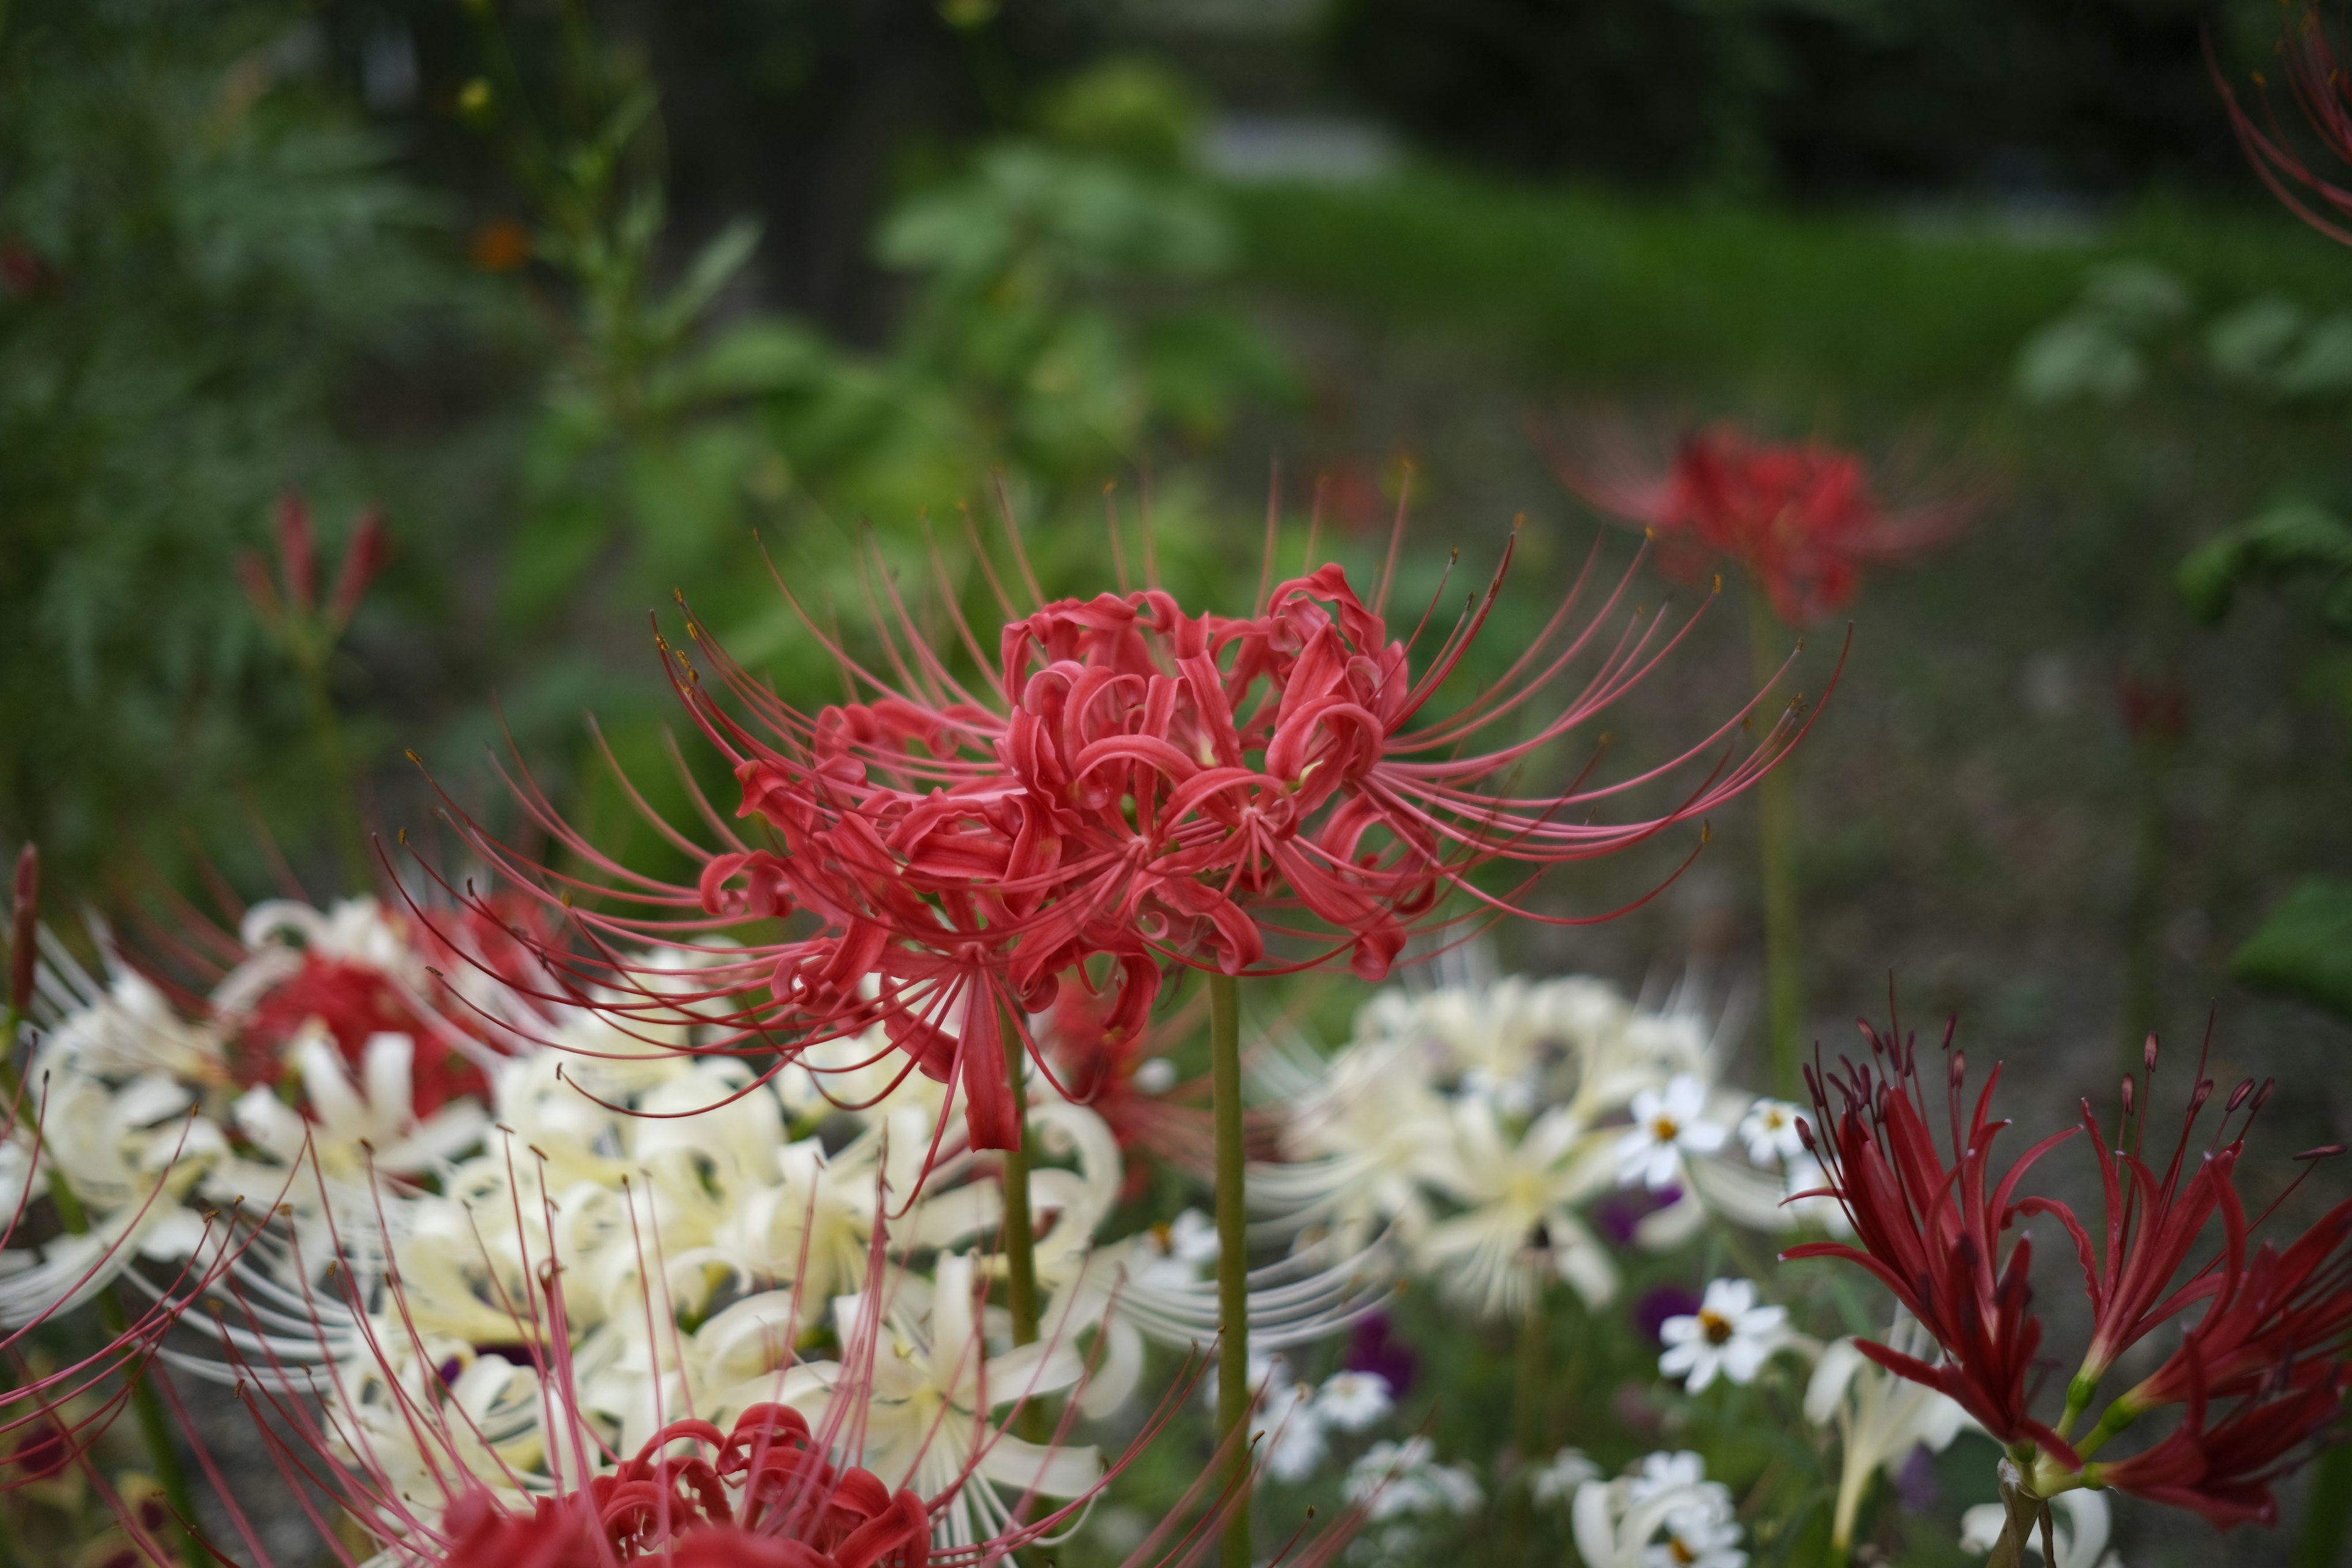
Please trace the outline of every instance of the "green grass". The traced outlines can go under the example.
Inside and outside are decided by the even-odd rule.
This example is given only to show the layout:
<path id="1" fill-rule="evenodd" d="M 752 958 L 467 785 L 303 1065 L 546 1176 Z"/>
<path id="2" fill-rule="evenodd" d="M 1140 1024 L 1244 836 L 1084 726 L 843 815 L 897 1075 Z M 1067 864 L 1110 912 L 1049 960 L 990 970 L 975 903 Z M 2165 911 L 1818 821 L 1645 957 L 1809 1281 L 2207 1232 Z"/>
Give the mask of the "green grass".
<path id="1" fill-rule="evenodd" d="M 2183 277 L 2204 311 L 2271 289 L 2322 310 L 2352 302 L 2352 258 L 2277 209 L 2255 204 L 2221 210 L 2159 197 L 2084 225 L 2078 236 L 2035 237 L 1991 214 L 1756 210 L 1508 183 L 1451 170 L 1420 166 L 1377 185 L 1355 188 L 1250 187 L 1233 193 L 1245 234 L 1251 281 L 1415 332 L 1481 339 L 1545 381 L 1611 389 L 1693 383 L 1766 385 L 1783 393 L 1896 394 L 1937 401 L 2000 395 L 2018 341 L 2072 303 L 2093 263 L 2126 255 L 2155 260 Z"/>

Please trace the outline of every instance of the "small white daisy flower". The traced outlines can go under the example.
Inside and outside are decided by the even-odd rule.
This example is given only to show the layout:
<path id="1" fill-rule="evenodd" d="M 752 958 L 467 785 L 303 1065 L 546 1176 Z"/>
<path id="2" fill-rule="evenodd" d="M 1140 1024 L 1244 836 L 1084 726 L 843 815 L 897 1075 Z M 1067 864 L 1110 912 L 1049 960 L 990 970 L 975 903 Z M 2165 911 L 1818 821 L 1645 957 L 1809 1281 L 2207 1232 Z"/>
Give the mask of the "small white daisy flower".
<path id="1" fill-rule="evenodd" d="M 1633 1125 L 1617 1145 L 1620 1184 L 1641 1184 L 1654 1191 L 1674 1184 L 1682 1173 L 1685 1155 L 1712 1154 L 1721 1148 L 1728 1133 L 1721 1125 L 1704 1120 L 1707 1088 L 1696 1076 L 1685 1072 L 1672 1079 L 1664 1091 L 1645 1089 L 1633 1095 L 1631 1105 Z"/>
<path id="2" fill-rule="evenodd" d="M 1579 1486 L 1598 1478 L 1599 1467 L 1578 1448 L 1563 1448 L 1549 1461 L 1529 1470 L 1528 1482 L 1531 1496 L 1539 1503 L 1559 1504 L 1570 1501 Z"/>
<path id="3" fill-rule="evenodd" d="M 1746 1568 L 1749 1555 L 1738 1546 L 1743 1531 L 1727 1508 L 1717 1508 L 1711 1500 L 1675 1510 L 1664 1521 L 1665 1540 L 1645 1545 L 1643 1556 L 1646 1568 Z"/>
<path id="4" fill-rule="evenodd" d="M 1660 1327 L 1660 1337 L 1667 1347 L 1659 1360 L 1661 1375 L 1686 1380 L 1685 1387 L 1694 1394 L 1705 1389 L 1720 1373 L 1737 1384 L 1748 1384 L 1784 1339 L 1786 1310 L 1777 1305 L 1759 1305 L 1757 1286 L 1746 1279 L 1715 1279 L 1708 1286 L 1697 1314 L 1669 1318 Z"/>
<path id="5" fill-rule="evenodd" d="M 1324 1380 L 1316 1393 L 1316 1413 L 1325 1423 L 1342 1431 L 1360 1432 L 1385 1418 L 1393 1409 L 1392 1393 L 1388 1379 L 1375 1373 L 1345 1370 Z"/>
<path id="6" fill-rule="evenodd" d="M 1747 1147 L 1751 1163 L 1760 1166 L 1782 1163 L 1799 1156 L 1803 1149 L 1798 1129 L 1801 1108 L 1789 1101 L 1759 1098 L 1738 1124 L 1738 1133 Z"/>

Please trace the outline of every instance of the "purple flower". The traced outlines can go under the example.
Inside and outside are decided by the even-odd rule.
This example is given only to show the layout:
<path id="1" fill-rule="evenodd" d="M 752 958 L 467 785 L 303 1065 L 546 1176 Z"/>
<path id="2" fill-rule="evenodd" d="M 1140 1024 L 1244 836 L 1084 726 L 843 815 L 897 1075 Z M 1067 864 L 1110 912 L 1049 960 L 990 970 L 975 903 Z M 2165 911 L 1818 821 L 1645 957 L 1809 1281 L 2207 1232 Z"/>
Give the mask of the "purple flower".
<path id="1" fill-rule="evenodd" d="M 1640 1187 L 1619 1188 L 1601 1197 L 1592 1205 L 1589 1215 L 1603 1235 L 1613 1244 L 1622 1247 L 1633 1245 L 1636 1226 L 1651 1214 L 1678 1204 L 1684 1193 L 1678 1185 L 1670 1184 L 1654 1190 Z"/>
<path id="2" fill-rule="evenodd" d="M 1924 1444 L 1915 1446 L 1895 1479 L 1895 1489 L 1905 1512 L 1922 1515 L 1932 1510 L 1937 1500 L 1937 1466 L 1935 1454 Z"/>
<path id="3" fill-rule="evenodd" d="M 1359 1321 L 1352 1330 L 1342 1363 L 1347 1370 L 1376 1373 L 1387 1380 L 1393 1395 L 1401 1399 L 1410 1389 L 1417 1374 L 1418 1359 L 1410 1347 L 1391 1337 L 1391 1325 L 1385 1314 L 1376 1312 Z"/>
<path id="4" fill-rule="evenodd" d="M 1703 1303 L 1700 1294 L 1679 1284 L 1663 1284 L 1648 1289 L 1635 1301 L 1632 1315 L 1634 1325 L 1653 1342 L 1662 1343 L 1662 1325 L 1670 1318 L 1696 1315 Z"/>

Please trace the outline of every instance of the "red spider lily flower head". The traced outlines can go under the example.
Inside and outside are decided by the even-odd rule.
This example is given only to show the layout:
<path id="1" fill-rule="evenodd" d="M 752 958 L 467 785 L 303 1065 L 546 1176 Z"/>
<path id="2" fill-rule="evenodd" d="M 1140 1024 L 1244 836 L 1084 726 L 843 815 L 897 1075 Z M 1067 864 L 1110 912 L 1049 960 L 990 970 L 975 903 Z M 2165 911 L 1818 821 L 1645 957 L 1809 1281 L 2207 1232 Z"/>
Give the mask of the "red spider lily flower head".
<path id="1" fill-rule="evenodd" d="M 478 830 L 474 842 L 498 868 L 545 890 L 635 901 L 643 916 L 572 909 L 569 920 L 604 945 L 801 912 L 819 934 L 757 944 L 708 973 L 714 995 L 764 987 L 771 1000 L 726 1020 L 760 1051 L 878 1026 L 921 1071 L 961 1084 L 973 1147 L 1013 1147 L 1019 1128 L 1003 1066 L 1007 1048 L 1038 1052 L 1026 1021 L 1075 983 L 1099 995 L 1106 1038 L 1137 1035 L 1171 963 L 1237 974 L 1290 973 L 1342 957 L 1365 979 L 1384 977 L 1412 934 L 1528 911 L 1473 879 L 1484 867 L 1510 866 L 1523 877 L 1629 847 L 1706 812 L 1756 781 L 1811 722 L 1800 701 L 1734 760 L 1754 698 L 1698 747 L 1625 784 L 1519 793 L 1508 785 L 1544 749 L 1604 713 L 1688 632 L 1638 610 L 1612 637 L 1604 628 L 1630 587 L 1621 581 L 1589 625 L 1573 620 L 1593 567 L 1496 683 L 1444 718 L 1430 710 L 1487 623 L 1514 550 L 1507 546 L 1496 574 L 1432 654 L 1388 627 L 1385 584 L 1367 603 L 1337 564 L 1262 589 L 1252 616 L 1194 614 L 1158 586 L 1007 611 L 992 661 L 942 592 L 981 681 L 976 693 L 920 634 L 884 570 L 875 620 L 890 676 L 869 670 L 803 613 L 865 699 L 803 714 L 733 663 L 703 626 L 688 622 L 718 687 L 668 645 L 673 684 L 738 777 L 748 838 L 705 812 L 726 842 L 708 850 L 661 826 L 704 862 L 696 887 L 673 889 L 613 866 L 603 883 L 555 883 Z M 1620 794 L 1687 763 L 1707 770 L 1664 816 L 1608 824 L 1590 818 Z M 595 857 L 524 779 L 524 804 L 567 847 Z M 1481 752 L 1480 737 L 1507 720 L 1518 737 Z"/>
<path id="2" fill-rule="evenodd" d="M 1563 479 L 1591 506 L 1649 529 L 1660 543 L 1662 562 L 1670 572 L 1695 577 L 1727 559 L 1737 563 L 1768 594 L 1780 618 L 1790 626 L 1815 623 L 1852 601 L 1864 566 L 1906 559 L 1948 540 L 1965 517 L 1958 506 L 1888 510 L 1877 501 L 1859 456 L 1818 441 L 1785 444 L 1759 443 L 1731 424 L 1717 424 L 1687 437 L 1663 476 L 1597 478 L 1560 466 Z"/>
<path id="3" fill-rule="evenodd" d="M 2336 219 L 2352 217 L 2352 191 L 2310 165 L 2271 109 L 2268 79 L 2259 71 L 2252 78 L 2263 100 L 2263 124 L 2246 111 L 2221 69 L 2208 37 L 2205 49 L 2209 71 L 2221 92 L 2240 145 L 2267 187 L 2289 210 L 2317 231 L 2340 243 L 2352 244 L 2352 231 Z M 2282 74 L 2294 102 L 2324 152 L 2339 162 L 2352 162 L 2352 87 L 2348 87 L 2315 6 L 2301 6 L 2278 46 Z"/>
<path id="4" fill-rule="evenodd" d="M 325 651 L 348 626 L 372 581 L 391 560 L 391 547 L 382 513 L 372 508 L 363 512 L 355 526 L 330 592 L 322 606 L 318 595 L 316 532 L 308 501 L 298 490 L 282 495 L 274 516 L 278 571 L 276 581 L 260 554 L 249 551 L 239 559 L 238 569 L 247 595 L 267 630 L 301 656 Z"/>
<path id="5" fill-rule="evenodd" d="M 1997 1065 L 1971 1107 L 1965 1100 L 1965 1060 L 1947 1033 L 1946 1110 L 1951 1155 L 1939 1150 L 1917 1064 L 1916 1039 L 1864 1026 L 1873 1059 L 1834 1071 L 1807 1068 L 1822 1133 L 1800 1125 L 1830 1180 L 1820 1194 L 1838 1199 L 1854 1231 L 1856 1243 L 1819 1242 L 1790 1248 L 1783 1258 L 1831 1257 L 1855 1262 L 1885 1282 L 1945 1352 L 1935 1366 L 1869 1341 L 1859 1347 L 1888 1370 L 1944 1392 L 2002 1442 L 2031 1442 L 2072 1458 L 2073 1452 L 2056 1432 L 2031 1414 L 2029 1381 L 2043 1331 L 2030 1309 L 2031 1238 L 2004 1241 L 2022 1210 L 2015 1188 L 2033 1164 L 2074 1132 L 2070 1128 L 2032 1146 L 1996 1177 L 1992 1145 L 2008 1122 L 1990 1119 L 1990 1100 L 2000 1073 Z"/>
<path id="6" fill-rule="evenodd" d="M 2245 1523 L 2276 1524 L 2278 1506 L 2271 1487 L 2300 1463 L 2299 1450 L 2333 1426 L 2342 1412 L 2347 1371 L 2339 1359 L 2314 1362 L 2307 1378 L 2287 1380 L 2275 1389 L 2251 1394 L 2218 1420 L 2210 1419 L 2204 1390 L 2194 1390 L 2183 1422 L 2157 1445 L 2126 1459 L 2084 1467 L 2089 1482 L 2193 1511 L 2223 1530 Z"/>
<path id="7" fill-rule="evenodd" d="M 445 1568 L 509 1568 L 518 1562 L 551 1568 L 596 1568 L 650 1560 L 686 1568 L 926 1568 L 930 1557 L 931 1517 L 922 1500 L 904 1488 L 894 1492 L 868 1470 L 832 1465 L 814 1446 L 805 1417 L 788 1407 L 768 1405 L 750 1408 L 725 1435 L 707 1421 L 672 1422 L 619 1469 L 562 1497 L 537 1499 L 528 1513 L 501 1503 L 485 1489 L 467 1492 L 449 1507 L 440 1525 L 448 1543 L 435 1560 Z"/>

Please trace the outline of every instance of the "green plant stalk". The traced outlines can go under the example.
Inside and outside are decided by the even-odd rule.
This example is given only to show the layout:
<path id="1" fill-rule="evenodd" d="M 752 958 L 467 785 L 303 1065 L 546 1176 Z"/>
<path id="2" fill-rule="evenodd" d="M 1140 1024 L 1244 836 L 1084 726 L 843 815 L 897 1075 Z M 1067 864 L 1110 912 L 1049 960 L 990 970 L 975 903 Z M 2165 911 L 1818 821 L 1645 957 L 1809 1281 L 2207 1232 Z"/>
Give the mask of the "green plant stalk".
<path id="1" fill-rule="evenodd" d="M 329 795 L 337 849 L 348 890 L 356 893 L 373 884 L 365 830 L 360 811 L 351 758 L 328 684 L 323 658 L 298 658 L 315 752 Z"/>
<path id="2" fill-rule="evenodd" d="M 2165 785 L 2173 747 L 2161 739 L 2142 738 L 2137 746 L 2139 777 L 2137 839 L 2132 890 L 2126 922 L 2126 971 L 2125 1005 L 2120 1050 L 2124 1073 L 2135 1077 L 2143 1066 L 2144 1042 L 2158 1023 L 2162 961 L 2160 923 L 2166 856 Z"/>
<path id="3" fill-rule="evenodd" d="M 1040 1318 L 1034 1250 L 1034 1224 L 1031 1205 L 1030 1164 L 1026 1147 L 1025 1047 L 1019 1031 L 1008 1019 L 1005 1033 L 1006 1070 L 1021 1144 L 1002 1153 L 1008 1310 L 1014 1344 L 1031 1344 L 1040 1337 Z M 1026 1441 L 1040 1444 L 1048 1440 L 1045 1406 L 1034 1394 L 1024 1401 L 1014 1425 L 1015 1434 Z"/>
<path id="4" fill-rule="evenodd" d="M 169 1506 L 185 1524 L 187 1539 L 184 1559 L 190 1568 L 212 1568 L 215 1560 L 194 1531 L 195 1508 L 193 1493 L 172 1436 L 169 1422 L 159 1397 L 146 1374 L 143 1358 L 125 1370 L 131 1408 L 157 1481 Z M 24 1107 L 23 1089 L 11 1056 L 22 1017 L 14 1006 L 0 1009 L 0 1092 L 12 1106 Z M 63 1228 L 73 1235 L 88 1234 L 90 1222 L 79 1199 L 60 1176 L 50 1184 L 49 1195 Z M 129 1320 L 114 1286 L 110 1284 L 94 1298 L 100 1326 L 110 1338 L 119 1338 L 128 1331 Z M 33 1142 L 35 1160 L 39 1158 L 41 1136 L 36 1121 L 24 1122 Z"/>
<path id="5" fill-rule="evenodd" d="M 1520 1321 L 1517 1351 L 1517 1384 L 1514 1392 L 1516 1421 L 1514 1437 L 1523 1466 L 1537 1463 L 1549 1445 L 1549 1317 L 1544 1282 L 1538 1278 L 1528 1312 Z"/>
<path id="6" fill-rule="evenodd" d="M 1016 1027 L 1005 1030 L 1006 1071 L 1022 1145 L 1002 1152 L 1004 1205 L 1004 1241 L 1013 1338 L 1015 1344 L 1034 1343 L 1040 1335 L 1034 1250 L 1034 1219 L 1031 1209 L 1029 1163 L 1026 1148 L 1025 1085 L 1025 1048 Z"/>
<path id="7" fill-rule="evenodd" d="M 1767 1041 L 1774 1090 L 1783 1098 L 1796 1098 L 1801 1090 L 1801 980 L 1798 930 L 1794 759 L 1788 752 L 1757 783 L 1767 960 Z M 1775 679 L 1785 658 L 1785 632 L 1761 584 L 1750 584 L 1750 624 L 1754 668 L 1759 686 Z"/>
<path id="8" fill-rule="evenodd" d="M 1213 970 L 1206 978 L 1210 1001 L 1220 1325 L 1218 1433 L 1226 1451 L 1227 1497 L 1221 1560 L 1223 1568 L 1252 1568 L 1253 1554 L 1250 1510 L 1251 1449 L 1241 1430 L 1247 1419 L 1251 1402 L 1247 1340 L 1247 1220 L 1237 985 L 1234 977 Z"/>
<path id="9" fill-rule="evenodd" d="M 2309 1489 L 2310 1500 L 2305 1527 L 2297 1545 L 2295 1568 L 2336 1568 L 2344 1554 L 2347 1521 L 2352 1521 L 2352 1447 L 2339 1444 L 2326 1449 L 2313 1467 Z"/>

